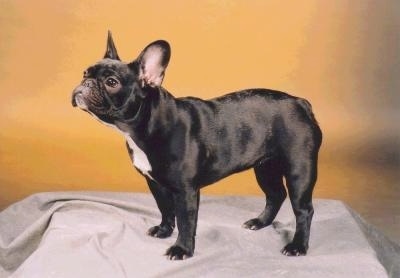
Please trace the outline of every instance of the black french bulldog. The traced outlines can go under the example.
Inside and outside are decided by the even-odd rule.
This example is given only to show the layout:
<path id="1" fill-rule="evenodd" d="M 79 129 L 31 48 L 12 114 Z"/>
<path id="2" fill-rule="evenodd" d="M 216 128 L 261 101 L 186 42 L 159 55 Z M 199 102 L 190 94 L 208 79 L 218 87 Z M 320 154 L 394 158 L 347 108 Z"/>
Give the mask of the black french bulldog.
<path id="1" fill-rule="evenodd" d="M 315 119 L 309 101 L 281 92 L 264 89 L 250 89 L 228 94 L 208 101 L 193 97 L 176 98 L 160 86 L 170 58 L 170 45 L 165 41 L 156 41 L 147 46 L 135 61 L 128 63 L 121 62 L 109 32 L 106 52 L 104 58 L 86 70 L 81 83 L 72 93 L 72 103 L 104 123 L 116 128 L 125 136 L 130 157 L 134 166 L 145 177 L 162 215 L 161 224 L 148 230 L 148 234 L 154 237 L 163 238 L 170 236 L 175 226 L 175 216 L 179 233 L 175 244 L 166 251 L 167 258 L 181 260 L 192 256 L 194 252 L 200 189 L 234 173 L 253 168 L 259 185 L 266 195 L 266 206 L 259 216 L 244 223 L 244 228 L 258 230 L 271 224 L 287 195 L 283 181 L 284 176 L 296 219 L 296 230 L 293 240 L 282 249 L 282 253 L 289 256 L 305 255 L 308 248 L 311 221 L 313 216 L 312 193 L 317 177 L 317 158 L 322 139 L 322 133 Z"/>

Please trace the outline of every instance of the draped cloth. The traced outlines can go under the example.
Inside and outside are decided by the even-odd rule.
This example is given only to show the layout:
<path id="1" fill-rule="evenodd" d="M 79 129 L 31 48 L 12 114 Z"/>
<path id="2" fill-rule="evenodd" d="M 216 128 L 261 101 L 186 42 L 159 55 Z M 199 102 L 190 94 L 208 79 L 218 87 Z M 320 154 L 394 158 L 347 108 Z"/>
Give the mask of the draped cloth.
<path id="1" fill-rule="evenodd" d="M 146 234 L 147 229 L 160 223 L 160 214 L 152 196 L 143 193 L 79 192 L 52 192 L 36 194 L 14 204 L 0 212 L 0 277 L 75 277 L 117 278 L 136 277 L 309 277 L 400 277 L 400 247 L 388 239 L 365 221 L 354 211 L 340 201 L 319 199 L 313 201 L 315 212 L 311 229 L 310 248 L 306 257 L 286 257 L 279 252 L 292 238 L 295 230 L 295 219 L 288 199 L 284 204 L 272 225 L 258 231 L 245 230 L 240 226 L 243 222 L 258 215 L 266 204 L 264 198 L 243 196 L 202 196 L 200 206 L 194 257 L 181 261 L 169 261 L 163 254 L 176 240 L 177 230 L 167 239 L 152 238 Z"/>

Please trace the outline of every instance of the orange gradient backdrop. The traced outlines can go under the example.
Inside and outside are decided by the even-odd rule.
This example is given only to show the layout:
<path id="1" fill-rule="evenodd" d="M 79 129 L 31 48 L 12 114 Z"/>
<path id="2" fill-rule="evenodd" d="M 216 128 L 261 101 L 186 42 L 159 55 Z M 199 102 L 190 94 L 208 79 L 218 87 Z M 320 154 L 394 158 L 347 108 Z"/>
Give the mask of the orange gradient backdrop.
<path id="1" fill-rule="evenodd" d="M 325 134 L 321 155 L 321 169 L 316 194 L 323 197 L 332 197 L 329 187 L 346 184 L 356 168 L 359 177 L 379 166 L 379 178 L 394 177 L 386 174 L 397 162 L 390 147 L 397 142 L 398 136 L 399 55 L 399 1 L 263 1 L 219 1 L 215 0 L 197 1 L 38 1 L 7 0 L 0 3 L 0 208 L 34 192 L 63 190 L 148 191 L 144 179 L 132 168 L 121 136 L 77 109 L 73 109 L 70 103 L 70 93 L 80 80 L 84 69 L 104 55 L 107 30 L 112 30 L 121 59 L 128 61 L 134 59 L 147 44 L 156 39 L 167 39 L 172 47 L 172 57 L 163 85 L 176 96 L 192 95 L 207 98 L 250 87 L 264 87 L 282 90 L 308 99 L 313 105 L 315 113 Z M 252 171 L 229 177 L 204 191 L 216 194 L 259 194 Z M 383 156 L 380 151 L 382 145 L 386 149 Z"/>

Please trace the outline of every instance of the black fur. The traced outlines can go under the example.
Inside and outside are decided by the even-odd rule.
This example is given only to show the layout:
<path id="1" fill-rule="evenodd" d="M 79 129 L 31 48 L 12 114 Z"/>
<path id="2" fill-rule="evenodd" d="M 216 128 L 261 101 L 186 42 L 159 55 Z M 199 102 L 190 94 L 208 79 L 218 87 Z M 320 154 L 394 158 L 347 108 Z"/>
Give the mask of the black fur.
<path id="1" fill-rule="evenodd" d="M 160 86 L 169 59 L 170 51 L 169 45 L 164 41 L 157 41 L 145 48 L 136 60 L 128 64 L 121 63 L 110 35 L 105 59 L 92 66 L 85 72 L 84 81 L 73 91 L 73 105 L 80 103 L 80 107 L 105 122 L 113 125 L 129 136 L 146 155 L 152 170 L 145 173 L 148 184 L 161 212 L 162 220 L 160 225 L 149 229 L 148 235 L 162 238 L 170 236 L 174 228 L 176 217 L 179 234 L 176 242 L 165 254 L 172 259 L 182 259 L 192 256 L 194 251 L 200 189 L 234 173 L 253 168 L 258 182 L 266 197 L 266 206 L 259 216 L 244 223 L 244 228 L 256 230 L 271 224 L 287 195 L 283 181 L 286 178 L 286 185 L 296 218 L 296 231 L 292 242 L 283 248 L 282 253 L 290 256 L 305 255 L 308 249 L 311 220 L 313 215 L 312 194 L 317 176 L 317 161 L 322 135 L 309 104 L 306 100 L 281 92 L 264 89 L 251 89 L 237 92 L 209 100 L 204 100 L 194 97 L 176 98 Z M 110 76 L 118 80 L 119 84 L 116 88 L 106 87 L 107 80 Z M 156 58 L 159 65 L 155 68 L 146 62 L 147 57 Z M 130 156 L 134 161 L 135 155 L 127 143 Z"/>

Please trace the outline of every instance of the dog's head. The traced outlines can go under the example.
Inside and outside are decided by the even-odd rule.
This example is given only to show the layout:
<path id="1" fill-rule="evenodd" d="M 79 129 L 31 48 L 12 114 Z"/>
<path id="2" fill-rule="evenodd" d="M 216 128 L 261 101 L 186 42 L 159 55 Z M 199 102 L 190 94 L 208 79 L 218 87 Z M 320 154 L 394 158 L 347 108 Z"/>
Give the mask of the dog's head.
<path id="1" fill-rule="evenodd" d="M 134 118 L 139 111 L 148 91 L 155 87 L 161 86 L 166 68 L 168 64 L 170 56 L 170 47 L 168 43 L 162 40 L 156 41 L 148 45 L 133 62 L 127 63 L 122 62 L 119 57 L 110 32 L 109 31 L 108 35 L 106 52 L 103 59 L 88 68 L 84 71 L 82 83 L 72 92 L 72 105 L 77 107 L 95 116 L 106 123 L 112 123 L 116 120 L 121 120 Z"/>

